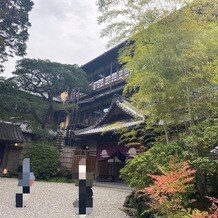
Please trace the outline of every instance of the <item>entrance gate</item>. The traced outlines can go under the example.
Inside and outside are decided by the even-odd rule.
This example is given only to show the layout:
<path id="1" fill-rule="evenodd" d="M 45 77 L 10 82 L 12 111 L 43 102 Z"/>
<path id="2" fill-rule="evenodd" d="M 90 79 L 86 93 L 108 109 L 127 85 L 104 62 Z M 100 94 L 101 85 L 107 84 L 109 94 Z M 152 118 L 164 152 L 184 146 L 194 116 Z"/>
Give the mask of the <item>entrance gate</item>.
<path id="1" fill-rule="evenodd" d="M 94 178 L 99 181 L 113 181 L 113 182 L 122 180 L 119 177 L 120 173 L 118 172 L 125 166 L 125 162 L 116 162 L 115 159 L 115 155 L 113 158 L 113 162 L 106 160 L 101 161 L 97 161 L 96 155 L 96 151 L 78 150 L 74 150 L 73 153 L 72 168 L 72 173 L 74 174 L 78 174 L 78 170 L 79 162 L 82 158 L 86 158 L 86 168 L 87 172 L 93 172 L 94 174 Z"/>
<path id="2" fill-rule="evenodd" d="M 91 172 L 95 173 L 96 165 L 96 153 L 95 151 L 79 150 L 74 150 L 73 160 L 72 165 L 72 173 L 78 173 L 78 170 L 79 162 L 82 158 L 86 158 L 86 168 L 87 172 Z"/>

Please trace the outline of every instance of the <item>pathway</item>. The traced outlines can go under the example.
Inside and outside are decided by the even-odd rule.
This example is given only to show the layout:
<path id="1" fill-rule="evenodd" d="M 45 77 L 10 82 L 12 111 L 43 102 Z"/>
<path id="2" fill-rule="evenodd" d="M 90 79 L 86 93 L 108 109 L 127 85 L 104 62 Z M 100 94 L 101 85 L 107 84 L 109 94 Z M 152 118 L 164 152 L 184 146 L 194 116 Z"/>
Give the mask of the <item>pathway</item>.
<path id="1" fill-rule="evenodd" d="M 74 213 L 73 202 L 77 197 L 78 192 L 78 188 L 74 184 L 58 183 L 35 182 L 31 188 L 31 192 L 25 208 L 15 208 L 15 194 L 17 191 L 17 179 L 0 178 L 0 218 L 68 218 L 79 217 Z M 122 207 L 124 201 L 126 196 L 130 193 L 130 190 L 107 187 L 93 186 L 93 201 L 94 206 L 93 211 L 91 215 L 87 216 L 87 218 L 127 218 L 128 216 L 118 208 Z"/>

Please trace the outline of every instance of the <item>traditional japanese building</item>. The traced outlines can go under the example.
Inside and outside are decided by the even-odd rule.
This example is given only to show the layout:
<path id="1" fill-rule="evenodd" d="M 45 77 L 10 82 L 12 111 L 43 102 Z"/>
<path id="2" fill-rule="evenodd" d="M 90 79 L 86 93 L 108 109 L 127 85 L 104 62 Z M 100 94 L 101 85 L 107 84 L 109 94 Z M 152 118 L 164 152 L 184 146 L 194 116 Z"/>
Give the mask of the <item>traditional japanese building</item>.
<path id="1" fill-rule="evenodd" d="M 7 172 L 8 171 L 10 172 L 14 172 L 17 170 L 21 157 L 22 159 L 22 154 L 23 148 L 29 145 L 32 141 L 33 135 L 31 131 L 26 128 L 25 124 L 15 124 L 7 122 L 0 122 L 0 173 L 4 171 L 5 168 Z"/>
<path id="2" fill-rule="evenodd" d="M 134 144 L 131 146 L 119 145 L 119 130 L 126 128 L 130 128 L 144 123 L 144 118 L 136 108 L 131 105 L 128 101 L 124 100 L 121 96 L 116 96 L 112 101 L 107 113 L 96 123 L 90 127 L 79 130 L 73 130 L 74 137 L 74 141 L 73 145 L 77 152 L 81 154 L 81 149 L 87 150 L 85 151 L 88 152 L 88 156 L 92 156 L 92 161 L 88 164 L 92 165 L 92 169 L 95 174 L 95 179 L 100 180 L 106 180 L 115 181 L 119 180 L 119 170 L 124 166 L 126 162 L 129 158 L 133 158 L 140 150 L 140 144 Z M 74 163 L 74 167 L 78 167 L 75 161 Z"/>
<path id="3" fill-rule="evenodd" d="M 122 95 L 122 92 L 125 85 L 125 81 L 128 76 L 128 72 L 118 63 L 119 50 L 125 45 L 122 43 L 82 66 L 81 67 L 87 74 L 88 79 L 90 83 L 90 88 L 91 92 L 86 95 L 82 93 L 79 93 L 79 89 L 75 98 L 70 101 L 74 101 L 78 104 L 79 108 L 76 118 L 74 115 L 71 125 L 72 124 L 79 128 L 84 128 L 94 124 L 102 117 L 103 117 L 110 105 L 115 94 Z"/>
<path id="4" fill-rule="evenodd" d="M 87 74 L 90 85 L 91 92 L 88 94 L 79 93 L 78 89 L 71 100 L 79 105 L 79 109 L 74 111 L 71 116 L 66 119 L 65 123 L 62 123 L 62 127 L 67 130 L 59 134 L 59 142 L 62 146 L 65 145 L 62 150 L 62 160 L 63 166 L 70 168 L 72 167 L 73 172 L 77 172 L 78 163 L 81 158 L 85 156 L 88 158 L 88 167 L 95 172 L 95 179 L 102 181 L 115 181 L 119 180 L 119 171 L 125 164 L 127 159 L 131 158 L 139 152 L 139 144 L 129 147 L 119 144 L 119 130 L 126 128 L 130 129 L 135 126 L 142 124 L 144 122 L 144 118 L 140 111 L 134 107 L 125 99 L 121 97 L 125 84 L 125 82 L 129 74 L 118 62 L 119 50 L 125 45 L 122 43 L 82 66 L 82 68 Z M 65 137 L 65 144 L 60 138 Z M 72 149 L 74 149 L 70 155 L 70 145 Z"/>

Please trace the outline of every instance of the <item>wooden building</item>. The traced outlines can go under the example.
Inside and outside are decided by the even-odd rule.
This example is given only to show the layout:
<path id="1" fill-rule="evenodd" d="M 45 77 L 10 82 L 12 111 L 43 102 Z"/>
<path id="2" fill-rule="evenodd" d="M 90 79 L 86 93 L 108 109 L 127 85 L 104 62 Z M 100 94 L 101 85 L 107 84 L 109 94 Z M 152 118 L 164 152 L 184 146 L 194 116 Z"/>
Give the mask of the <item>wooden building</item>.
<path id="1" fill-rule="evenodd" d="M 77 114 L 71 117 L 71 128 L 84 128 L 94 124 L 100 119 L 104 116 L 111 104 L 114 95 L 117 94 L 121 95 L 125 85 L 125 81 L 128 76 L 128 72 L 118 63 L 119 50 L 125 45 L 122 43 L 82 66 L 81 67 L 87 74 L 90 86 L 91 92 L 87 95 L 79 92 L 78 88 L 76 95 L 71 96 L 71 100 L 77 103 L 79 107 Z"/>
<path id="2" fill-rule="evenodd" d="M 0 122 L 0 173 L 2 173 L 6 168 L 6 171 L 12 172 L 16 171 L 20 162 L 21 157 L 22 159 L 22 154 L 23 148 L 27 146 L 31 143 L 33 135 L 30 131 L 26 129 L 25 125 L 21 125 L 4 122 Z"/>
<path id="3" fill-rule="evenodd" d="M 130 103 L 119 96 L 116 96 L 113 100 L 109 108 L 107 113 L 95 124 L 87 128 L 82 129 L 73 131 L 74 137 L 74 141 L 73 146 L 75 150 L 75 154 L 73 162 L 73 171 L 75 171 L 79 160 L 80 155 L 85 152 L 88 154 L 87 156 L 90 161 L 89 166 L 95 174 L 95 178 L 99 181 L 116 181 L 120 180 L 119 175 L 119 171 L 125 164 L 128 159 L 132 158 L 140 152 L 139 145 L 131 145 L 131 148 L 124 145 L 119 145 L 119 131 L 123 128 L 130 128 L 143 123 L 144 122 L 144 118 L 137 109 L 130 104 Z"/>
<path id="4" fill-rule="evenodd" d="M 125 45 L 122 43 L 106 52 L 93 60 L 82 66 L 82 68 L 87 74 L 90 84 L 91 92 L 87 94 L 80 93 L 78 88 L 67 102 L 76 102 L 80 109 L 74 111 L 61 125 L 62 129 L 58 135 L 58 143 L 62 148 L 61 161 L 63 166 L 68 168 L 75 172 L 77 171 L 78 163 L 81 158 L 86 156 L 88 159 L 89 172 L 91 169 L 95 174 L 95 179 L 102 181 L 115 181 L 119 180 L 119 171 L 125 164 L 127 159 L 131 158 L 137 154 L 139 146 L 126 147 L 125 145 L 119 145 L 119 130 L 123 128 L 128 128 L 130 129 L 144 122 L 144 118 L 139 111 L 126 100 L 121 97 L 125 84 L 127 78 L 129 74 L 118 62 L 119 50 Z"/>

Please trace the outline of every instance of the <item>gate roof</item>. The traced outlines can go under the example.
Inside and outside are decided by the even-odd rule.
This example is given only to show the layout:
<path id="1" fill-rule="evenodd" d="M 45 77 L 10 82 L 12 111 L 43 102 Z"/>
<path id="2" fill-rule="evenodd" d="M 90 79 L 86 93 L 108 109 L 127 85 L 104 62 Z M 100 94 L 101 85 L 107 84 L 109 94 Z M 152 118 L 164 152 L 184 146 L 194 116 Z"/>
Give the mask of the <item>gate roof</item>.
<path id="1" fill-rule="evenodd" d="M 18 126 L 20 125 L 11 124 L 3 122 L 0 122 L 0 140 L 6 141 L 19 142 L 24 142 L 25 140 L 24 136 L 23 135 L 20 127 Z"/>

